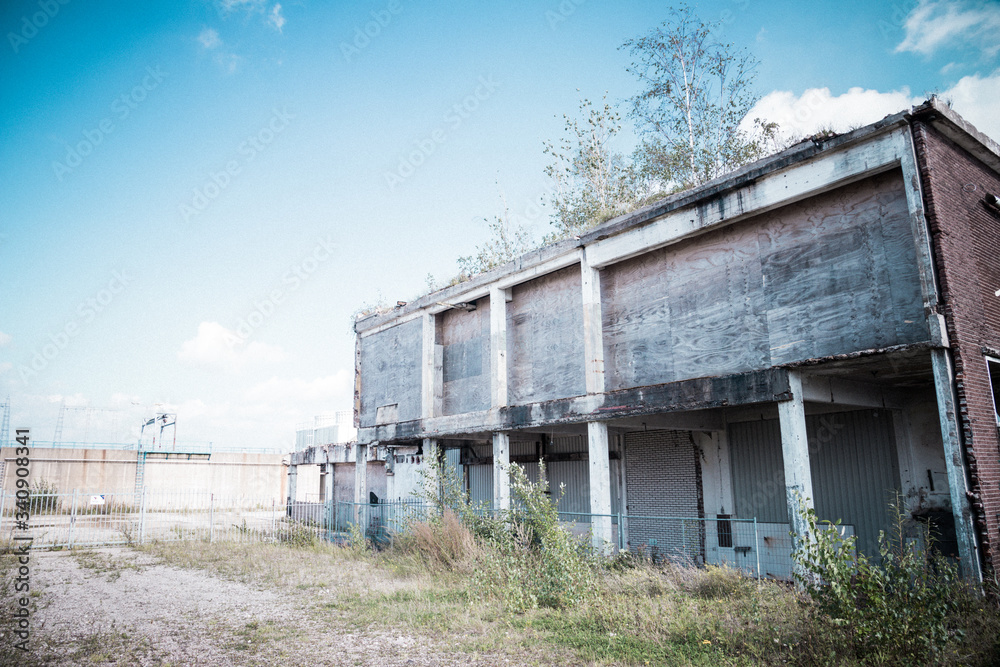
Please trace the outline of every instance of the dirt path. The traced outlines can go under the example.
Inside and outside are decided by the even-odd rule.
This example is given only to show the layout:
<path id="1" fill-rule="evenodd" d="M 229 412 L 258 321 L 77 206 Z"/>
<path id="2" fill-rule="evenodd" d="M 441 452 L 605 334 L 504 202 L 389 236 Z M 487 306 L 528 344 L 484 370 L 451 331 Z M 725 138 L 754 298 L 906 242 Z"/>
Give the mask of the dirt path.
<path id="1" fill-rule="evenodd" d="M 79 665 L 110 664 L 135 665 L 497 665 L 506 662 L 449 650 L 440 639 L 395 632 L 390 628 L 360 631 L 338 619 L 335 611 L 319 618 L 307 595 L 285 595 L 220 578 L 202 570 L 189 570 L 160 564 L 152 557 L 126 549 L 104 549 L 81 553 L 39 552 L 33 553 L 32 581 L 42 592 L 32 619 L 33 654 L 39 664 Z"/>

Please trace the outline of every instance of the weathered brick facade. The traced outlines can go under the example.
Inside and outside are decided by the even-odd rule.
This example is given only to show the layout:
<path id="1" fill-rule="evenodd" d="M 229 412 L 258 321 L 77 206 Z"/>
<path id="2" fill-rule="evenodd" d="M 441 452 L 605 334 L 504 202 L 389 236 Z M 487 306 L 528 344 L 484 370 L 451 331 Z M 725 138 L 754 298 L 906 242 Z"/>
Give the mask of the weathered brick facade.
<path id="1" fill-rule="evenodd" d="M 930 228 L 940 291 L 955 368 L 957 397 L 972 494 L 971 502 L 976 520 L 985 574 L 995 577 L 1000 558 L 1000 446 L 985 354 L 1000 354 L 1000 298 L 994 294 L 1000 287 L 1000 216 L 987 208 L 984 199 L 987 193 L 1000 194 L 1000 178 L 996 172 L 947 138 L 918 116 L 912 125 L 927 218 Z"/>

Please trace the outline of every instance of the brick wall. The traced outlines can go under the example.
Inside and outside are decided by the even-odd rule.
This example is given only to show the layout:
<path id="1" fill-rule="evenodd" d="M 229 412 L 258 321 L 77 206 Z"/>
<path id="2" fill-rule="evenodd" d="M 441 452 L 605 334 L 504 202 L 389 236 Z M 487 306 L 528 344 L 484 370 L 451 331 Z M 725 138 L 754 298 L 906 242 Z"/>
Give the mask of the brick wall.
<path id="1" fill-rule="evenodd" d="M 918 120 L 913 123 L 914 138 L 940 288 L 955 367 L 960 417 L 972 488 L 972 506 L 983 551 L 985 574 L 995 577 L 1000 561 L 1000 448 L 984 350 L 1000 351 L 1000 299 L 993 294 L 1000 286 L 1000 219 L 985 207 L 983 199 L 987 193 L 1000 195 L 1000 176 L 926 124 Z"/>
<path id="2" fill-rule="evenodd" d="M 627 515 L 633 516 L 676 517 L 704 517 L 700 464 L 696 448 L 689 432 L 660 430 L 625 434 Z M 630 519 L 628 523 L 628 536 L 630 549 L 644 548 L 661 556 L 683 555 L 700 563 L 704 552 L 704 528 L 700 522 L 691 522 Z"/>

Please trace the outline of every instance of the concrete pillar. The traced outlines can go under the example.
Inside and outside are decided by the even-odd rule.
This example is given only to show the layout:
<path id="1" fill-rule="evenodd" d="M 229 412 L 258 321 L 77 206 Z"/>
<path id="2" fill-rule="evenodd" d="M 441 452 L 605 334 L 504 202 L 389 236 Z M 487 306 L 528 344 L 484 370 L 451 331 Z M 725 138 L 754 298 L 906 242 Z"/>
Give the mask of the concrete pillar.
<path id="1" fill-rule="evenodd" d="M 581 261 L 585 366 L 585 386 L 588 394 L 599 394 L 605 392 L 605 377 L 600 276 L 600 271 L 589 266 L 585 251 Z"/>
<path id="2" fill-rule="evenodd" d="M 962 449 L 961 434 L 956 408 L 952 363 L 948 350 L 934 348 L 931 352 L 933 373 L 939 413 L 939 420 L 942 436 L 952 509 L 954 518 L 962 577 L 977 582 L 982 582 L 982 574 L 971 508 L 968 499 L 968 485 L 965 467 L 965 457 Z"/>
<path id="3" fill-rule="evenodd" d="M 508 401 L 506 307 L 510 294 L 509 290 L 503 290 L 492 286 L 490 290 L 490 324 L 491 376 L 491 404 L 493 408 L 506 406 Z"/>
<path id="4" fill-rule="evenodd" d="M 288 497 L 287 501 L 290 506 L 296 500 L 297 488 L 297 465 L 290 465 L 287 472 L 288 478 Z"/>
<path id="5" fill-rule="evenodd" d="M 330 462 L 325 464 L 326 473 L 323 477 L 325 506 L 324 511 L 328 530 L 333 530 L 334 519 L 336 510 L 335 488 L 334 487 L 335 482 L 334 463 Z"/>
<path id="6" fill-rule="evenodd" d="M 588 422 L 588 446 L 590 497 L 590 512 L 595 515 L 611 515 L 612 509 L 608 429 L 605 422 Z M 594 549 L 599 553 L 610 553 L 613 548 L 614 540 L 612 529 L 612 521 L 610 516 L 593 516 L 592 521 L 592 536 Z"/>
<path id="7" fill-rule="evenodd" d="M 497 432 L 493 434 L 493 509 L 498 510 L 510 510 L 510 449 L 509 434 Z"/>
<path id="8" fill-rule="evenodd" d="M 366 521 L 368 513 L 364 511 L 362 506 L 369 503 L 367 484 L 367 455 L 368 445 L 359 443 L 355 447 L 356 452 L 355 469 L 355 483 L 354 490 L 355 514 L 356 520 L 363 530 L 366 529 Z"/>
<path id="9" fill-rule="evenodd" d="M 792 399 L 778 402 L 778 407 L 787 503 L 794 548 L 798 547 L 802 538 L 809 533 L 808 525 L 801 514 L 802 510 L 814 509 L 814 496 L 811 477 L 810 463 L 801 375 L 798 371 L 787 371 Z M 806 574 L 799 569 L 799 574 Z"/>
<path id="10" fill-rule="evenodd" d="M 438 475 L 439 446 L 437 440 L 428 438 L 423 440 L 422 446 L 423 450 L 423 463 L 425 467 L 426 474 L 424 478 L 425 488 L 425 493 L 427 498 L 435 497 L 440 498 L 440 481 Z"/>
<path id="11" fill-rule="evenodd" d="M 422 418 L 427 419 L 441 414 L 443 354 L 441 346 L 437 345 L 436 338 L 436 316 L 430 313 L 424 313 L 423 317 L 422 344 L 422 367 L 421 374 L 422 384 L 421 394 Z"/>

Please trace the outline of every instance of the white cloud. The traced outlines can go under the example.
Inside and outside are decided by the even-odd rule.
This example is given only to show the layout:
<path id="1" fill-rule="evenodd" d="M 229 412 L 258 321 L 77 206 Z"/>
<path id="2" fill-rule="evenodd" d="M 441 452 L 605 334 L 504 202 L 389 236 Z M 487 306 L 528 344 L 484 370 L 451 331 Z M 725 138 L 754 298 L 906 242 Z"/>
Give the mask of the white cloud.
<path id="1" fill-rule="evenodd" d="M 960 114 L 982 132 L 996 141 L 1000 142 L 1000 93 L 1000 68 L 989 76 L 981 78 L 978 74 L 961 78 L 953 87 L 942 93 L 941 97 L 950 102 L 954 110 Z"/>
<path id="2" fill-rule="evenodd" d="M 282 6 L 279 2 L 268 8 L 268 2 L 264 0 L 217 0 L 216 5 L 223 16 L 242 11 L 248 14 L 259 14 L 264 16 L 266 22 L 280 33 L 286 21 L 281 12 Z"/>
<path id="3" fill-rule="evenodd" d="M 3 347 L 9 344 L 12 340 L 12 336 L 4 332 L 0 331 L 0 347 Z"/>
<path id="4" fill-rule="evenodd" d="M 10 362 L 4 362 L 0 364 L 0 374 L 3 374 L 13 369 L 13 364 Z"/>
<path id="5" fill-rule="evenodd" d="M 275 363 L 284 360 L 284 353 L 281 347 L 254 341 L 248 343 L 234 332 L 215 322 L 203 322 L 199 324 L 197 336 L 184 342 L 177 354 L 179 360 L 192 366 L 236 372 L 248 365 Z"/>
<path id="6" fill-rule="evenodd" d="M 908 109 L 923 102 L 924 98 L 911 96 L 908 87 L 897 91 L 883 92 L 856 87 L 839 96 L 832 96 L 828 88 L 808 89 L 800 97 L 789 91 L 774 91 L 763 97 L 749 113 L 743 127 L 747 130 L 755 117 L 779 123 L 781 138 L 785 140 L 809 136 L 825 129 L 842 132 L 877 121 L 888 115 Z M 1000 68 L 991 75 L 983 78 L 978 75 L 964 77 L 953 86 L 939 94 L 942 99 L 950 102 L 955 110 L 981 131 L 996 140 L 1000 140 L 1000 116 L 995 112 L 1000 106 Z"/>
<path id="7" fill-rule="evenodd" d="M 242 60 L 241 57 L 233 53 L 218 53 L 215 58 L 216 63 L 228 74 L 232 74 L 237 71 Z"/>
<path id="8" fill-rule="evenodd" d="M 222 44 L 222 41 L 217 31 L 210 28 L 206 28 L 198 35 L 198 40 L 205 49 L 212 49 L 216 48 Z"/>
<path id="9" fill-rule="evenodd" d="M 282 32 L 282 26 L 286 23 L 286 19 L 281 15 L 281 4 L 279 3 L 274 5 L 268 17 L 268 21 L 278 32 Z"/>
<path id="10" fill-rule="evenodd" d="M 897 52 L 914 52 L 929 55 L 941 48 L 958 44 L 980 48 L 989 57 L 995 56 L 1000 50 L 1000 5 L 989 3 L 978 3 L 974 5 L 967 2 L 950 0 L 921 0 L 908 16 L 904 24 L 905 38 L 896 48 Z"/>
<path id="11" fill-rule="evenodd" d="M 255 385 L 246 391 L 247 400 L 274 405 L 285 403 L 330 402 L 348 397 L 352 392 L 353 373 L 345 369 L 340 369 L 334 374 L 307 381 L 300 378 L 280 378 L 276 376 Z"/>
<path id="12" fill-rule="evenodd" d="M 828 88 L 808 89 L 798 98 L 790 91 L 774 91 L 765 96 L 751 109 L 743 126 L 747 130 L 752 119 L 759 118 L 778 123 L 783 140 L 808 136 L 825 129 L 841 132 L 870 123 L 919 103 L 921 99 L 912 97 L 907 88 L 886 93 L 856 87 L 841 95 L 834 97 Z"/>

